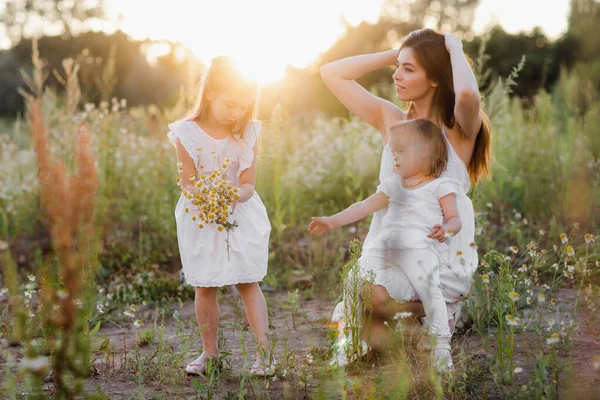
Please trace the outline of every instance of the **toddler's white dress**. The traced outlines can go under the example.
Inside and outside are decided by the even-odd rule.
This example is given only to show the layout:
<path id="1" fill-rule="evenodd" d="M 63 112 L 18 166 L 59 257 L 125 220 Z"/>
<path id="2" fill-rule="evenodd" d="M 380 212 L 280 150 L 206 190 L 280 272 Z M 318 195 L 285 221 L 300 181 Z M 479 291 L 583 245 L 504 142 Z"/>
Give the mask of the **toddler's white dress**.
<path id="1" fill-rule="evenodd" d="M 239 225 L 229 232 L 217 230 L 216 224 L 206 224 L 200 229 L 198 219 L 192 220 L 196 206 L 182 193 L 174 211 L 177 227 L 178 245 L 186 283 L 196 287 L 218 287 L 231 284 L 257 282 L 262 280 L 267 272 L 269 238 L 271 227 L 265 207 L 258 193 L 254 192 L 253 196 L 246 202 L 238 203 L 233 213 L 228 220 Z M 214 138 L 204 131 L 194 121 L 179 121 L 169 125 L 170 131 L 168 135 L 170 141 L 175 145 L 178 138 L 194 162 L 197 176 L 201 175 L 199 167 L 204 167 L 204 171 L 210 173 L 228 157 L 231 161 L 226 173 L 226 181 L 234 187 L 238 187 L 241 172 L 251 166 L 254 159 L 253 145 L 257 142 L 261 128 L 260 120 L 249 122 L 242 135 L 231 135 L 221 140 Z M 213 156 L 214 151 L 218 159 Z M 226 241 L 228 237 L 229 249 Z"/>
<path id="2" fill-rule="evenodd" d="M 471 199 L 467 196 L 470 186 L 469 174 L 465 165 L 456 153 L 442 128 L 442 133 L 448 147 L 448 162 L 447 167 L 439 180 L 455 184 L 458 189 L 456 193 L 457 206 L 461 220 L 462 228 L 460 232 L 446 241 L 444 246 L 439 247 L 441 254 L 442 264 L 439 270 L 439 282 L 443 296 L 448 308 L 448 314 L 452 314 L 459 309 L 462 302 L 470 290 L 473 276 L 478 264 L 478 256 L 474 241 L 475 229 L 474 211 Z M 359 267 L 365 271 L 381 268 L 385 265 L 395 264 L 393 259 L 398 257 L 393 253 L 402 252 L 398 249 L 385 251 L 381 246 L 383 237 L 381 232 L 386 216 L 390 211 L 389 207 L 374 213 L 369 231 L 363 243 L 362 254 L 359 260 Z M 390 295 L 398 302 L 403 302 L 419 300 L 419 297 L 408 277 L 401 268 L 394 268 L 393 272 L 389 271 L 376 277 L 376 283 L 393 281 L 393 285 L 384 284 Z M 390 146 L 385 144 L 382 155 L 379 178 L 381 183 L 394 174 L 393 157 Z M 346 306 L 343 300 L 333 310 L 332 321 L 340 322 L 344 315 Z M 353 283 L 345 283 L 349 288 L 353 287 Z M 393 273 L 393 277 L 386 277 L 389 273 Z M 351 315 L 350 310 L 346 310 L 346 314 Z"/>

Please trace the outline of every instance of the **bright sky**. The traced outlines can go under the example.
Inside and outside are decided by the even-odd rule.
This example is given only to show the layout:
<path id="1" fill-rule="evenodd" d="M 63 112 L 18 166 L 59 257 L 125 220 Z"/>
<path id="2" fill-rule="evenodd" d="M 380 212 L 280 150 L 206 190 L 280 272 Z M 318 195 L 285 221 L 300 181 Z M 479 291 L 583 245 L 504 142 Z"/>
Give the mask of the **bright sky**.
<path id="1" fill-rule="evenodd" d="M 529 31 L 536 26 L 540 26 L 548 37 L 554 40 L 566 31 L 569 12 L 569 0 L 481 0 L 479 7 L 476 11 L 473 29 L 476 33 L 481 33 L 490 23 L 497 22 L 504 27 L 507 32 L 514 33 L 522 31 Z"/>
<path id="2" fill-rule="evenodd" d="M 227 54 L 239 57 L 251 76 L 263 82 L 277 80 L 283 76 L 286 64 L 304 68 L 321 52 L 327 50 L 343 33 L 342 16 L 351 24 L 355 25 L 364 20 L 375 22 L 378 18 L 383 0 L 222 0 L 169 0 L 166 7 L 164 2 L 153 2 L 141 0 L 108 0 L 108 13 L 115 21 L 122 14 L 121 28 L 135 38 L 168 39 L 179 41 L 205 63 L 216 55 Z M 535 26 L 541 26 L 548 36 L 555 38 L 566 30 L 569 0 L 481 0 L 474 23 L 474 33 L 481 33 L 492 23 L 498 21 L 508 32 L 529 31 Z"/>
<path id="3" fill-rule="evenodd" d="M 119 13 L 123 15 L 121 29 L 136 38 L 167 39 L 180 42 L 205 63 L 210 62 L 211 58 L 221 54 L 230 54 L 240 59 L 251 75 L 261 81 L 277 80 L 283 76 L 286 64 L 302 67 L 311 62 L 319 53 L 330 47 L 343 32 L 341 21 L 342 14 L 350 24 L 357 24 L 364 20 L 375 22 L 378 18 L 381 0 L 350 1 L 346 0 L 199 0 L 170 0 L 166 3 L 143 0 L 109 0 L 107 12 L 115 21 Z"/>
<path id="4" fill-rule="evenodd" d="M 150 38 L 156 40 L 167 39 L 180 42 L 205 63 L 210 62 L 211 58 L 221 54 L 235 55 L 250 75 L 262 82 L 277 80 L 283 76 L 287 64 L 303 68 L 316 58 L 319 52 L 327 50 L 344 32 L 342 17 L 354 26 L 362 21 L 375 22 L 378 18 L 383 0 L 170 0 L 166 2 L 142 0 L 106 0 L 107 13 L 112 22 L 101 27 L 107 30 L 115 30 L 116 21 L 120 19 L 120 28 L 136 39 Z M 540 26 L 550 38 L 557 38 L 566 30 L 569 7 L 569 0 L 481 0 L 474 22 L 474 33 L 482 33 L 492 22 L 498 22 L 509 32 L 529 31 L 535 26 Z M 162 49 L 158 46 L 154 50 L 159 53 Z"/>

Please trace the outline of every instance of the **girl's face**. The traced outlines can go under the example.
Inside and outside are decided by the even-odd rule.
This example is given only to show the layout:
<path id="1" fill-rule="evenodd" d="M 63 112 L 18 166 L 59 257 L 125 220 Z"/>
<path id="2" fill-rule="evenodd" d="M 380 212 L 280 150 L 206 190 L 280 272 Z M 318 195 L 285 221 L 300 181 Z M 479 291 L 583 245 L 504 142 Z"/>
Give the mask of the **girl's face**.
<path id="1" fill-rule="evenodd" d="M 390 140 L 390 146 L 392 151 L 394 163 L 394 169 L 401 177 L 410 177 L 421 173 L 425 173 L 427 147 L 422 139 L 417 135 L 406 132 L 391 135 Z"/>
<path id="2" fill-rule="evenodd" d="M 438 86 L 438 84 L 430 80 L 422 66 L 418 63 L 413 49 L 409 47 L 405 47 L 399 53 L 397 61 L 398 68 L 393 75 L 397 97 L 401 101 L 414 101 L 424 97 Z"/>
<path id="3" fill-rule="evenodd" d="M 229 93 L 224 93 L 216 95 L 208 92 L 207 97 L 210 102 L 210 110 L 218 123 L 222 125 L 232 125 L 234 124 L 247 113 L 248 109 L 252 106 L 254 99 L 252 96 Z"/>

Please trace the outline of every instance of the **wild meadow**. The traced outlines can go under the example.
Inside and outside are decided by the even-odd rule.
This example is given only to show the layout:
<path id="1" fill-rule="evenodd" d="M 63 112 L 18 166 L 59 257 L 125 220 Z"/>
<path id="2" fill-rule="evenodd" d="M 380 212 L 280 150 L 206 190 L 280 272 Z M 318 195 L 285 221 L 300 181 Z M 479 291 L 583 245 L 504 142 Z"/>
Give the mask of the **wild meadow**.
<path id="1" fill-rule="evenodd" d="M 423 330 L 395 330 L 401 315 L 389 321 L 391 336 L 387 350 L 354 362 L 345 370 L 328 366 L 336 341 L 330 314 L 343 289 L 342 277 L 356 272 L 356 262 L 369 220 L 315 239 L 306 232 L 310 217 L 335 212 L 371 194 L 377 185 L 382 146 L 378 132 L 358 119 L 333 119 L 325 116 L 295 117 L 279 106 L 264 116 L 257 189 L 266 206 L 272 224 L 269 273 L 262 283 L 272 324 L 270 355 L 280 363 L 274 378 L 251 378 L 247 371 L 256 350 L 236 289 L 225 287 L 219 293 L 222 310 L 220 333 L 222 369 L 210 369 L 204 378 L 187 378 L 183 367 L 201 351 L 199 329 L 194 319 L 193 289 L 182 283 L 173 211 L 178 197 L 175 151 L 167 139 L 168 123 L 184 116 L 194 99 L 183 92 L 178 103 L 166 109 L 128 106 L 126 99 L 113 98 L 110 59 L 99 82 L 105 99 L 98 104 L 82 104 L 77 62 L 65 59 L 62 70 L 48 71 L 34 50 L 34 70 L 29 74 L 26 117 L 0 122 L 0 378 L 3 398 L 196 398 L 219 399 L 315 398 L 319 399 L 490 398 L 524 399 L 595 398 L 600 395 L 600 229 L 600 102 L 590 83 L 564 71 L 552 92 L 541 91 L 526 106 L 510 94 L 518 84 L 519 64 L 510 76 L 492 80 L 486 72 L 484 51 L 476 63 L 479 82 L 485 82 L 484 104 L 493 124 L 493 176 L 470 189 L 476 212 L 477 244 L 480 263 L 453 342 L 454 372 L 440 377 L 429 366 L 427 352 L 418 345 Z M 64 96 L 43 85 L 48 73 L 58 74 L 66 88 Z"/>

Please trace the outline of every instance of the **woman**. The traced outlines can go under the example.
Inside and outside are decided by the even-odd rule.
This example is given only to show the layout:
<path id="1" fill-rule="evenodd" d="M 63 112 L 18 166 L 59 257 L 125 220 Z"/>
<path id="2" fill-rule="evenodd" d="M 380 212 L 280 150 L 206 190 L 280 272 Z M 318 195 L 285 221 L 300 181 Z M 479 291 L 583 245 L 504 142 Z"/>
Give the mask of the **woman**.
<path id="1" fill-rule="evenodd" d="M 423 118 L 430 120 L 439 126 L 449 145 L 448 166 L 443 176 L 453 179 L 463 190 L 456 196 L 463 229 L 449 241 L 448 264 L 440 270 L 440 281 L 444 298 L 448 306 L 449 325 L 452 333 L 462 300 L 470 290 L 472 276 L 476 269 L 478 261 L 474 238 L 474 216 L 472 202 L 466 195 L 471 185 L 490 173 L 490 158 L 491 128 L 489 120 L 481 109 L 479 89 L 473 72 L 463 51 L 460 39 L 452 34 L 441 34 L 429 29 L 423 29 L 410 33 L 400 48 L 376 53 L 350 57 L 321 66 L 321 76 L 328 88 L 346 107 L 380 132 L 384 146 L 379 177 L 381 182 L 392 173 L 394 161 L 388 143 L 389 128 L 402 121 Z M 422 307 L 407 278 L 399 275 L 396 277 L 407 285 L 407 293 L 413 293 L 402 298 L 392 298 L 383 284 L 368 285 L 363 292 L 363 301 L 371 303 L 373 312 L 369 327 L 365 327 L 365 335 L 370 338 L 372 347 L 378 347 L 387 329 L 382 322 L 399 311 L 410 311 L 416 317 L 424 315 Z M 392 65 L 398 66 L 393 75 L 397 98 L 409 104 L 405 111 L 387 100 L 374 96 L 354 81 L 366 73 Z M 376 235 L 386 211 L 382 210 L 374 214 L 369 232 L 363 244 L 362 259 L 368 254 L 371 240 Z M 336 306 L 332 320 L 337 321 L 341 333 L 345 324 L 343 317 L 344 302 Z M 346 364 L 344 351 L 341 347 L 334 362 Z"/>

